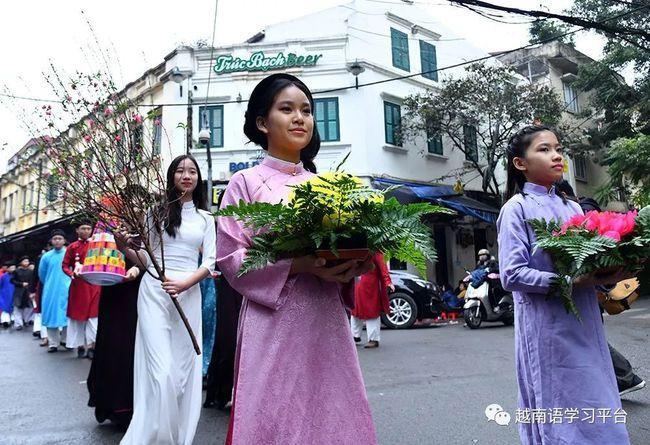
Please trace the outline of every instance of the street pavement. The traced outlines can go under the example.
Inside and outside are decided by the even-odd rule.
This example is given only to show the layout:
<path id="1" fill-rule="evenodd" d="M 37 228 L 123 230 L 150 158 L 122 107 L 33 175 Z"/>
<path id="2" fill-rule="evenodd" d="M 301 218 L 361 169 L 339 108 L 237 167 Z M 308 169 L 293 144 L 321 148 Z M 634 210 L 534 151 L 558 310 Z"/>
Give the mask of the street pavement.
<path id="1" fill-rule="evenodd" d="M 382 445 L 413 444 L 457 444 L 514 445 L 519 443 L 514 417 L 516 405 L 516 382 L 514 364 L 513 329 L 499 324 L 485 324 L 480 330 L 471 330 L 459 324 L 434 325 L 401 331 L 383 330 L 380 349 L 358 350 L 379 440 Z M 87 403 L 86 382 L 89 360 L 75 358 L 73 353 L 48 354 L 28 332 L 0 329 L 0 444 L 117 444 L 123 433 L 109 424 L 98 425 Z M 638 375 L 650 380 L 650 298 L 642 298 L 625 314 L 605 318 L 609 341 L 630 360 Z M 623 397 L 623 406 L 628 414 L 627 423 L 633 445 L 647 444 L 650 433 L 650 387 Z M 228 421 L 227 414 L 214 409 L 204 409 L 194 444 L 224 444 Z M 512 415 L 513 421 L 506 427 L 486 420 L 485 408 L 495 402 Z"/>

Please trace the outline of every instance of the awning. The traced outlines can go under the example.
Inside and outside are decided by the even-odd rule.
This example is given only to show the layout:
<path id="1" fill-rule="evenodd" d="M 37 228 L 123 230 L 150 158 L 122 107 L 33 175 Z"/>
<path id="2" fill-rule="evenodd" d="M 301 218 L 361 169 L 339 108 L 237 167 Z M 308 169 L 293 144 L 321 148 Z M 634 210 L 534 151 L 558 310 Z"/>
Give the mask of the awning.
<path id="1" fill-rule="evenodd" d="M 72 233 L 71 222 L 78 214 L 70 214 L 63 217 L 33 226 L 20 232 L 14 233 L 0 238 L 0 254 L 6 255 L 17 256 L 25 254 L 35 257 L 47 243 L 49 239 L 51 231 L 55 229 L 63 229 L 66 233 L 66 238 L 73 239 Z"/>
<path id="2" fill-rule="evenodd" d="M 410 203 L 414 202 L 427 201 L 438 204 L 443 205 L 456 211 L 463 215 L 468 215 L 479 219 L 491 224 L 495 223 L 500 210 L 489 205 L 455 192 L 451 186 L 443 185 L 427 185 L 384 178 L 377 178 L 372 181 L 373 186 L 379 189 L 384 189 L 392 186 L 399 185 L 399 188 L 389 193 L 389 195 L 394 197 L 399 201 L 403 203 Z"/>
<path id="3" fill-rule="evenodd" d="M 437 200 L 439 203 L 451 208 L 463 214 L 473 216 L 491 224 L 495 224 L 499 213 L 499 210 L 481 202 L 463 195 L 440 198 Z"/>

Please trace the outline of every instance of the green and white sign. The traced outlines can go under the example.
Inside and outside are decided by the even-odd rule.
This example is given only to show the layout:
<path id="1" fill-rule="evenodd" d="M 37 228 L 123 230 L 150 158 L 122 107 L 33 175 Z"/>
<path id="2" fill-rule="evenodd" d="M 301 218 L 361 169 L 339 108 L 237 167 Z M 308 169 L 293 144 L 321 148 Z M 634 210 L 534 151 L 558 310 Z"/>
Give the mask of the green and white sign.
<path id="1" fill-rule="evenodd" d="M 264 52 L 260 51 L 252 54 L 249 59 L 233 58 L 233 55 L 224 55 L 218 56 L 214 68 L 215 73 L 219 75 L 235 72 L 258 71 L 265 71 L 296 67 L 307 67 L 314 66 L 322 58 L 322 54 L 298 55 L 290 52 L 286 55 L 282 52 L 272 57 L 265 56 Z"/>

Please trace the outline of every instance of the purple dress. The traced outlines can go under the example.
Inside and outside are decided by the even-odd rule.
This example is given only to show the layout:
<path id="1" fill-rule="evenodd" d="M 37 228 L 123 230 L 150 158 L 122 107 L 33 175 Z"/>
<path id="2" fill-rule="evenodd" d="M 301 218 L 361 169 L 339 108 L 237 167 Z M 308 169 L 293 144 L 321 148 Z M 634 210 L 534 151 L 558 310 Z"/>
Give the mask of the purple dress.
<path id="1" fill-rule="evenodd" d="M 262 443 L 267 444 L 376 444 L 376 436 L 357 356 L 345 310 L 354 304 L 353 287 L 325 282 L 310 274 L 289 275 L 291 260 L 284 260 L 236 278 L 251 241 L 251 233 L 233 218 L 218 217 L 217 262 L 225 278 L 244 297 L 240 315 L 236 361 L 235 392 L 228 442 L 237 445 Z M 260 165 L 234 174 L 224 194 L 222 206 L 235 204 L 240 201 L 277 203 L 286 198 L 290 190 L 289 185 L 301 183 L 313 176 L 299 164 L 289 163 L 267 156 Z"/>
<path id="2" fill-rule="evenodd" d="M 571 314 L 566 312 L 560 298 L 546 298 L 551 280 L 556 276 L 550 257 L 540 250 L 532 254 L 535 235 L 525 220 L 537 218 L 565 220 L 582 211 L 577 203 L 570 201 L 564 203 L 554 190 L 527 182 L 524 187 L 525 196 L 518 193 L 503 206 L 497 223 L 501 280 L 505 289 L 513 292 L 515 307 L 515 350 L 519 397 L 517 417 L 522 444 L 574 445 L 585 444 L 603 445 L 608 444 L 624 445 L 630 443 L 623 419 L 619 394 L 596 295 L 593 287 L 574 288 L 573 296 L 582 318 L 582 324 Z"/>

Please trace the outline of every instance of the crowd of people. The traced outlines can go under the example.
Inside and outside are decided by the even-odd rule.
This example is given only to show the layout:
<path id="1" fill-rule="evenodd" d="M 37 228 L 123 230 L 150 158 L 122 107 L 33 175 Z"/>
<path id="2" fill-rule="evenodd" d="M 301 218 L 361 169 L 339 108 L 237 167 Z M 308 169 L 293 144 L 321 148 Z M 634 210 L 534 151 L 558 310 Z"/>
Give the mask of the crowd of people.
<path id="1" fill-rule="evenodd" d="M 58 352 L 59 348 L 76 349 L 79 358 L 93 358 L 96 331 L 100 288 L 90 284 L 79 278 L 77 270 L 86 254 L 88 239 L 92 231 L 92 223 L 85 221 L 76 224 L 78 240 L 66 247 L 65 232 L 55 229 L 51 234 L 49 242 L 37 259 L 33 260 L 26 256 L 20 258 L 17 265 L 10 261 L 5 263 L 2 268 L 0 282 L 0 308 L 3 327 L 21 330 L 27 325 L 32 326 L 34 337 L 42 339 L 40 346 L 46 347 L 49 353 Z"/>
<path id="2" fill-rule="evenodd" d="M 208 214 L 199 165 L 190 154 L 174 158 L 167 172 L 167 219 L 155 252 L 156 260 L 164 260 L 167 272 L 162 283 L 146 273 L 152 261 L 130 237 L 128 227 L 115 232 L 116 242 L 131 264 L 124 283 L 99 289 L 80 280 L 76 265 L 83 260 L 92 227 L 85 221 L 76 226 L 78 240 L 66 248 L 63 233 L 52 232 L 51 248 L 32 266 L 28 258 L 21 258 L 17 270 L 9 263 L 0 282 L 3 323 L 13 322 L 17 330 L 34 318 L 34 327 L 51 353 L 60 347 L 77 348 L 77 356 L 93 359 L 88 380 L 90 403 L 99 422 L 108 419 L 128 425 L 122 444 L 192 444 L 201 412 L 203 369 L 207 369 L 205 406 L 232 407 L 226 444 L 270 443 L 349 444 L 378 443 L 356 350 L 365 323 L 369 349 L 380 346 L 379 315 L 387 310 L 387 291 L 393 287 L 382 255 L 330 265 L 311 255 L 282 259 L 241 276 L 239 272 L 254 234 L 237 219 Z M 595 294 L 595 285 L 616 283 L 627 276 L 619 271 L 607 277 L 584 277 L 574 285 L 574 298 L 583 316 L 582 323 L 566 312 L 559 300 L 545 298 L 556 275 L 548 256 L 534 249 L 534 233 L 525 225 L 528 218 L 557 218 L 563 221 L 582 211 L 579 205 L 555 192 L 563 173 L 562 143 L 550 128 L 534 125 L 515 133 L 508 146 L 508 199 L 497 221 L 502 288 L 513 293 L 515 317 L 515 356 L 520 409 L 544 410 L 556 407 L 589 407 L 619 411 L 621 403 Z M 245 113 L 244 134 L 268 153 L 259 165 L 234 173 L 223 195 L 221 206 L 249 202 L 277 203 L 286 198 L 292 186 L 315 176 L 320 141 L 313 117 L 314 100 L 306 84 L 289 74 L 274 74 L 263 79 L 252 92 Z M 519 423 L 520 438 L 523 444 L 629 444 L 626 426 L 613 420 L 600 423 Z M 213 334 L 210 358 L 197 355 L 172 300 L 180 304 L 199 342 Z M 480 269 L 495 268 L 489 251 L 480 256 Z M 205 295 L 215 289 L 213 277 L 217 269 L 223 274 L 216 282 L 216 304 Z M 206 320 L 212 332 L 201 329 Z M 210 319 L 215 307 L 217 320 Z M 12 295 L 9 309 L 6 296 Z"/>

